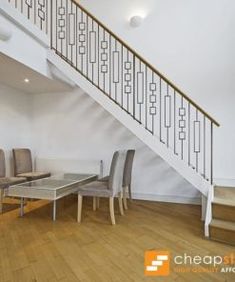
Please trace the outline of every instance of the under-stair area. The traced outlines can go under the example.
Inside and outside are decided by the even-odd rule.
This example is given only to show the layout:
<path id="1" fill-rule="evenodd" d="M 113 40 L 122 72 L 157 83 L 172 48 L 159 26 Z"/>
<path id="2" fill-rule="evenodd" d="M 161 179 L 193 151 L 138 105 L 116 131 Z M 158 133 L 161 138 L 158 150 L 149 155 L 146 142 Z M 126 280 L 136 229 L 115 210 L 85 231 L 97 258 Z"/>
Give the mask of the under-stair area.
<path id="1" fill-rule="evenodd" d="M 233 245 L 235 245 L 235 188 L 230 187 L 226 187 L 216 186 L 214 193 L 214 199 L 212 203 L 212 220 L 210 224 L 210 239 Z"/>

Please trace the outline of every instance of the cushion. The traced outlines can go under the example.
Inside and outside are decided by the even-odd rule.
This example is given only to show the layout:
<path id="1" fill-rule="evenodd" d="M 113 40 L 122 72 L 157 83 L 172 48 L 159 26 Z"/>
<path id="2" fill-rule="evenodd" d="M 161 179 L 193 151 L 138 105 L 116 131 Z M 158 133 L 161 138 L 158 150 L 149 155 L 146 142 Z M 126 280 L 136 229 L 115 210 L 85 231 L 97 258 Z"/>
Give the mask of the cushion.
<path id="1" fill-rule="evenodd" d="M 3 177 L 5 178 L 0 178 L 0 186 L 1 188 L 5 188 L 10 186 L 13 185 L 20 184 L 27 181 L 27 179 L 26 178 L 18 177 Z"/>
<path id="2" fill-rule="evenodd" d="M 27 172 L 29 173 L 25 173 L 17 174 L 17 177 L 23 177 L 28 179 L 26 180 L 34 180 L 50 177 L 51 175 L 50 173 L 40 172 Z"/>
<path id="3" fill-rule="evenodd" d="M 15 185 L 23 183 L 27 181 L 28 180 L 24 177 L 9 177 L 10 186 L 11 185 Z"/>
<path id="4" fill-rule="evenodd" d="M 112 192 L 112 191 L 108 189 L 108 187 L 107 182 L 95 181 L 88 184 L 84 185 L 80 187 L 78 193 L 83 196 L 101 197 L 111 197 L 113 193 Z"/>

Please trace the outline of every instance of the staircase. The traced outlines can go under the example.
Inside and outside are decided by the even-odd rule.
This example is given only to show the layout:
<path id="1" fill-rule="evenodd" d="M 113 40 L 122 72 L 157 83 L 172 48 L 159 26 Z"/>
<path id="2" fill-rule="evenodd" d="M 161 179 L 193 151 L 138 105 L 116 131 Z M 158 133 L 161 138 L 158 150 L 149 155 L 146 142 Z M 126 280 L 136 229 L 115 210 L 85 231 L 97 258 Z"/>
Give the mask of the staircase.
<path id="1" fill-rule="evenodd" d="M 214 199 L 212 203 L 212 220 L 209 227 L 210 231 L 210 235 L 211 239 L 233 245 L 235 245 L 235 188 L 227 187 L 215 187 L 215 195 Z"/>
<path id="2" fill-rule="evenodd" d="M 164 76 L 121 39 L 78 3 L 72 0 L 48 1 L 38 1 L 4 0 L 23 14 L 44 33 L 50 37 L 51 50 L 48 51 L 48 60 L 54 65 L 115 117 L 156 153 L 166 161 L 179 173 L 202 193 L 207 199 L 206 218 L 206 235 L 211 219 L 211 205 L 213 186 L 213 133 L 214 127 L 219 125 L 215 120 L 173 83 Z"/>

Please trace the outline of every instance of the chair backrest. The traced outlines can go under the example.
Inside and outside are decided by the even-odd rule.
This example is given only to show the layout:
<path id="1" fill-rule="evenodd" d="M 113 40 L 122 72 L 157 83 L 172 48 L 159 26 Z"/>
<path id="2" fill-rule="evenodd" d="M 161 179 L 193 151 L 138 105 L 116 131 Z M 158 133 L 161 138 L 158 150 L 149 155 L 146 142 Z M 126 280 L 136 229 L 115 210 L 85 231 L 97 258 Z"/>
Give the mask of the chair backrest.
<path id="1" fill-rule="evenodd" d="M 125 164 L 124 168 L 123 181 L 123 187 L 129 186 L 131 184 L 132 172 L 133 163 L 135 152 L 135 150 L 128 150 L 126 156 Z"/>
<path id="2" fill-rule="evenodd" d="M 117 161 L 119 156 L 119 152 L 117 150 L 113 155 L 111 163 L 109 175 L 108 187 L 111 191 L 113 184 L 114 172 L 115 172 Z"/>
<path id="3" fill-rule="evenodd" d="M 119 192 L 120 192 L 122 188 L 122 184 L 124 168 L 126 156 L 126 151 L 117 151 L 119 152 L 115 152 L 113 158 L 111 165 L 110 171 L 109 180 L 108 186 L 110 190 L 112 190 L 114 196 Z"/>
<path id="4" fill-rule="evenodd" d="M 3 150 L 1 148 L 0 151 L 0 178 L 5 177 L 6 175 L 6 171 L 5 158 L 5 154 Z"/>
<path id="5" fill-rule="evenodd" d="M 32 172 L 33 169 L 32 164 L 32 160 L 31 151 L 28 149 L 20 148 L 22 149 L 13 149 L 13 155 L 14 169 L 14 173 L 16 177 L 18 174 Z"/>

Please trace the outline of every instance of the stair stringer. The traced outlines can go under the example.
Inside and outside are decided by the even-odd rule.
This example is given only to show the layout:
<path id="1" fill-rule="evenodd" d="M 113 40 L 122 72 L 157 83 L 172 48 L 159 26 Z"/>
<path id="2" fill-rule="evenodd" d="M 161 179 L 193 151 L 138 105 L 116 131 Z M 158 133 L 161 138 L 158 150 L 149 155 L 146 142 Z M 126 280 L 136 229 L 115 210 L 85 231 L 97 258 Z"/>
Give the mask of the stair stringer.
<path id="1" fill-rule="evenodd" d="M 194 170 L 181 160 L 172 152 L 155 136 L 154 136 L 149 132 L 140 124 L 136 121 L 126 112 L 118 105 L 115 103 L 107 96 L 87 79 L 61 58 L 52 50 L 48 50 L 47 57 L 48 61 L 58 68 L 62 72 L 79 87 L 119 121 L 151 149 L 164 160 L 173 168 L 184 178 L 190 183 L 206 197 L 211 186 L 209 182 L 207 181 Z"/>

